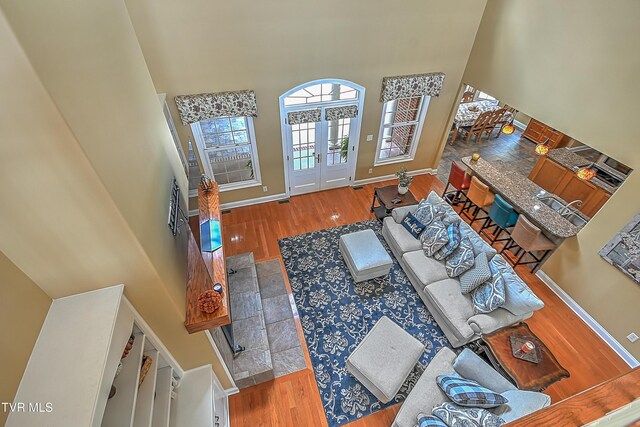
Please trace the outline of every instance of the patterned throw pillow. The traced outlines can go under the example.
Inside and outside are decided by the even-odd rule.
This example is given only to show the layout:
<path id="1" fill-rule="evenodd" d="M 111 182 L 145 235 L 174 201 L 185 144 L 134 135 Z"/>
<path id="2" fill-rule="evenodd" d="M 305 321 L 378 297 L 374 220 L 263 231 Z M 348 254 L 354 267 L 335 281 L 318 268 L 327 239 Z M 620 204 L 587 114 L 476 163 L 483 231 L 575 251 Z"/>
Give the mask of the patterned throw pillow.
<path id="1" fill-rule="evenodd" d="M 449 239 L 446 227 L 438 217 L 428 225 L 420 236 L 422 247 L 425 255 L 431 257 L 447 243 Z"/>
<path id="2" fill-rule="evenodd" d="M 417 220 L 410 211 L 405 218 L 401 223 L 405 229 L 411 233 L 414 238 L 418 239 L 421 234 L 425 228 L 425 226 Z"/>
<path id="3" fill-rule="evenodd" d="M 475 313 L 488 313 L 493 311 L 502 306 L 505 302 L 505 280 L 498 268 L 493 262 L 489 262 L 489 266 L 492 276 L 490 280 L 482 284 L 473 291 L 473 296 L 472 296 Z"/>
<path id="4" fill-rule="evenodd" d="M 485 409 L 479 408 L 467 408 L 459 406 L 449 402 L 446 402 L 432 409 L 432 414 L 441 419 L 447 426 L 454 427 L 499 427 L 505 424 L 505 421 L 500 417 L 491 413 Z"/>
<path id="5" fill-rule="evenodd" d="M 475 257 L 474 265 L 469 269 L 460 275 L 460 282 L 462 293 L 467 294 L 471 292 L 483 283 L 491 278 L 491 271 L 488 264 L 486 253 L 482 252 Z"/>
<path id="6" fill-rule="evenodd" d="M 447 232 L 449 240 L 439 251 L 434 254 L 434 258 L 438 260 L 443 260 L 453 253 L 460 243 L 461 239 L 461 235 L 460 231 L 459 220 L 447 226 Z"/>
<path id="7" fill-rule="evenodd" d="M 447 258 L 445 263 L 446 271 L 449 277 L 457 277 L 464 272 L 473 266 L 474 260 L 474 256 L 471 243 L 468 238 L 464 237 L 461 240 L 459 245 L 449 257 Z"/>
<path id="8" fill-rule="evenodd" d="M 414 215 L 417 220 L 426 226 L 430 225 L 432 221 L 443 216 L 445 212 L 441 207 L 436 204 L 431 204 L 428 200 L 422 199 L 419 204 Z"/>
<path id="9" fill-rule="evenodd" d="M 436 417 L 431 415 L 427 415 L 420 413 L 417 418 L 418 418 L 418 427 L 448 427 L 443 421 Z"/>
<path id="10" fill-rule="evenodd" d="M 508 400 L 499 394 L 480 385 L 476 381 L 465 379 L 454 373 L 439 375 L 436 379 L 438 385 L 453 402 L 461 406 L 467 406 L 485 408 L 493 408 L 508 402 Z"/>

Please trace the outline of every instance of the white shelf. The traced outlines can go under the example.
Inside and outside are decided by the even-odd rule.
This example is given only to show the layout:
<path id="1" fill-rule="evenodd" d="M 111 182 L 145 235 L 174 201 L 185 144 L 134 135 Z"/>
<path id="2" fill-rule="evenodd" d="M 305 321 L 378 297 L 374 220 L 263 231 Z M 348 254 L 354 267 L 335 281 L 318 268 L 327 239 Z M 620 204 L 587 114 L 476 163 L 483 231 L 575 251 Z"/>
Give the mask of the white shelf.
<path id="1" fill-rule="evenodd" d="M 102 422 L 102 427 L 131 427 L 133 424 L 134 411 L 136 406 L 137 390 L 138 381 L 141 365 L 145 338 L 143 334 L 136 334 L 133 346 L 129 353 L 128 357 L 123 360 L 123 367 L 121 372 L 115 379 L 113 384 L 116 388 L 116 393 L 114 397 L 108 400 Z"/>
<path id="2" fill-rule="evenodd" d="M 214 397 L 213 388 L 213 373 L 211 365 L 205 365 L 185 372 L 176 391 L 176 398 L 172 400 L 170 416 L 170 426 L 175 427 L 181 427 L 185 426 L 194 427 L 214 427 L 214 414 L 213 401 Z"/>
<path id="3" fill-rule="evenodd" d="M 154 402 L 154 397 L 156 385 L 157 368 L 159 361 L 159 352 L 156 350 L 145 351 L 144 355 L 151 357 L 152 360 L 150 368 L 144 380 L 138 389 L 135 409 L 133 427 L 150 427 L 151 425 Z"/>
<path id="4" fill-rule="evenodd" d="M 171 399 L 171 386 L 173 374 L 173 369 L 168 366 L 163 368 L 158 369 L 156 381 L 155 394 L 155 399 L 153 407 L 152 427 L 168 427 L 169 423 Z"/>

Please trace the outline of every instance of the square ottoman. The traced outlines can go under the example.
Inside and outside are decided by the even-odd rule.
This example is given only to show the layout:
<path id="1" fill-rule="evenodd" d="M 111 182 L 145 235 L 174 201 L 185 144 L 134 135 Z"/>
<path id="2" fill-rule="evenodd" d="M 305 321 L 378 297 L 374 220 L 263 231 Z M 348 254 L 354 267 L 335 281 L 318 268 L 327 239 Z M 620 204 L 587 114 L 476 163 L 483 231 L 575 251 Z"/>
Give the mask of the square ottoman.
<path id="1" fill-rule="evenodd" d="M 346 369 L 383 403 L 387 403 L 393 399 L 416 364 L 424 350 L 424 345 L 387 317 L 383 315 L 348 358 L 346 362 Z"/>
<path id="2" fill-rule="evenodd" d="M 373 230 L 369 229 L 340 236 L 339 244 L 340 251 L 351 274 L 356 282 L 360 282 L 389 274 L 393 261 L 380 242 Z"/>

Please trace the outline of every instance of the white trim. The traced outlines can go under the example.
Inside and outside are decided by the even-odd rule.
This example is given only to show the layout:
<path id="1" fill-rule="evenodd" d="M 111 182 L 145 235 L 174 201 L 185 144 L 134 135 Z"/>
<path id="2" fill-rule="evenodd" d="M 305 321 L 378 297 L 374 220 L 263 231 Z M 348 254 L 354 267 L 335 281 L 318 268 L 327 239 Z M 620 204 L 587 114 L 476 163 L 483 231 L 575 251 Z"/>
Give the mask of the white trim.
<path id="1" fill-rule="evenodd" d="M 196 189 L 191 189 L 190 191 L 189 189 L 188 196 L 190 198 L 197 197 L 198 195 L 198 190 Z"/>
<path id="2" fill-rule="evenodd" d="M 191 210 L 188 212 L 188 216 L 190 217 L 197 216 L 199 215 L 199 209 L 193 209 L 195 210 Z"/>
<path id="3" fill-rule="evenodd" d="M 355 186 L 367 184 L 395 179 L 397 178 L 394 173 L 389 175 L 385 175 L 379 176 L 363 179 L 353 181 L 351 185 L 352 187 Z M 420 169 L 416 170 L 408 171 L 408 175 L 412 176 L 424 174 L 437 175 L 437 169 L 429 168 L 424 169 Z"/>
<path id="4" fill-rule="evenodd" d="M 285 182 L 285 194 L 288 198 L 291 192 L 290 188 L 289 163 L 288 159 L 289 151 L 289 145 L 288 126 L 286 120 L 288 111 L 295 111 L 313 107 L 319 108 L 358 104 L 358 115 L 354 120 L 356 127 L 354 142 L 350 140 L 350 147 L 351 151 L 348 157 L 349 167 L 349 176 L 354 178 L 357 166 L 357 155 L 359 151 L 360 133 L 361 132 L 365 92 L 365 87 L 348 80 L 332 78 L 326 78 L 303 83 L 287 91 L 279 97 L 281 137 L 281 142 L 283 154 L 283 158 Z M 284 101 L 289 95 L 305 87 L 324 83 L 343 84 L 348 86 L 358 91 L 358 99 L 340 100 L 329 102 L 314 103 L 285 106 Z"/>
<path id="5" fill-rule="evenodd" d="M 224 390 L 227 395 L 238 393 L 239 391 L 229 370 L 209 330 L 204 330 L 205 333 L 221 364 L 225 373 L 229 379 L 232 386 L 228 389 Z M 215 371 L 212 370 L 214 374 L 215 377 Z"/>
<path id="6" fill-rule="evenodd" d="M 281 193 L 273 195 L 265 196 L 251 199 L 247 199 L 238 201 L 225 203 L 221 204 L 221 210 L 229 209 L 234 208 L 264 203 L 280 200 L 288 198 L 287 193 Z"/>
<path id="7" fill-rule="evenodd" d="M 398 100 L 388 101 L 383 104 L 377 145 L 375 153 L 373 167 L 378 166 L 414 160 L 425 119 L 431 97 L 427 95 L 422 95 L 420 103 L 420 111 L 418 119 L 416 121 L 405 123 L 408 125 L 412 123 L 417 122 L 416 131 L 411 142 L 410 153 L 403 156 L 398 156 L 387 159 L 379 159 L 385 125 L 384 121 L 386 113 L 387 104 Z"/>
<path id="8" fill-rule="evenodd" d="M 632 368 L 640 366 L 640 362 L 625 348 L 603 327 L 567 293 L 545 273 L 540 269 L 535 275 L 542 280 L 564 303 L 568 306 L 609 346 Z"/>
<path id="9" fill-rule="evenodd" d="M 514 123 L 513 123 L 515 127 L 522 131 L 526 130 L 526 128 L 527 126 L 521 122 L 518 121 L 514 119 Z"/>

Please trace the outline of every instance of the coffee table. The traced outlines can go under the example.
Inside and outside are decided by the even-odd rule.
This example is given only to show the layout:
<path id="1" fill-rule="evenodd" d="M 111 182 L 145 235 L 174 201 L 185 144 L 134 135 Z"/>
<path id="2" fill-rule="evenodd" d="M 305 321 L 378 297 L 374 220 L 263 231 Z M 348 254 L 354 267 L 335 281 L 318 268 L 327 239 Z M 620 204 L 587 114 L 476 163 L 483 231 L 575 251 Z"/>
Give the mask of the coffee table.
<path id="1" fill-rule="evenodd" d="M 478 346 L 485 354 L 495 369 L 512 382 L 521 390 L 536 391 L 542 391 L 552 384 L 564 378 L 568 378 L 570 374 L 558 361 L 546 345 L 534 334 L 525 322 L 520 323 L 482 336 Z M 535 345 L 541 360 L 537 364 L 517 358 L 513 355 L 510 340 L 511 335 L 527 336 Z"/>
<path id="2" fill-rule="evenodd" d="M 391 185 L 387 186 L 374 188 L 374 194 L 370 211 L 375 213 L 377 219 L 381 220 L 387 216 L 389 216 L 393 208 L 404 206 L 414 205 L 418 203 L 413 194 L 409 191 L 403 195 L 400 195 L 397 191 L 397 185 Z M 391 202 L 395 199 L 399 199 L 400 201 L 396 203 Z M 376 201 L 378 202 L 379 206 L 376 206 Z"/>

